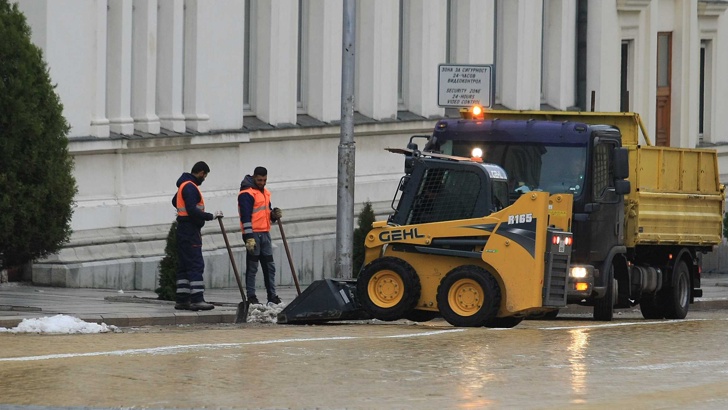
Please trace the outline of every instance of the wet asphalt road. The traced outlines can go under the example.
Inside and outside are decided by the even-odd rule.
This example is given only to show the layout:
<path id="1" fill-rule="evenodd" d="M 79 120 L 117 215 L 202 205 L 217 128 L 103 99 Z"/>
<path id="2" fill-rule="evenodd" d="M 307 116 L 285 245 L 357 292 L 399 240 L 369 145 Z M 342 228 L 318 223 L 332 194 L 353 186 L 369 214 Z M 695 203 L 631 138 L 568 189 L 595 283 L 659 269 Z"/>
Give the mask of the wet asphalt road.
<path id="1" fill-rule="evenodd" d="M 434 409 L 529 408 L 537 409 L 586 408 L 677 408 L 728 409 L 728 349 L 724 346 L 728 335 L 728 310 L 692 312 L 683 321 L 645 320 L 636 312 L 620 313 L 613 322 L 593 322 L 586 316 L 565 316 L 553 321 L 524 321 L 514 329 L 454 328 L 440 319 L 418 325 L 412 322 L 362 322 L 316 326 L 261 324 L 124 328 L 118 333 L 77 335 L 0 334 L 0 403 L 18 408 L 64 407 L 209 408 L 352 408 Z"/>

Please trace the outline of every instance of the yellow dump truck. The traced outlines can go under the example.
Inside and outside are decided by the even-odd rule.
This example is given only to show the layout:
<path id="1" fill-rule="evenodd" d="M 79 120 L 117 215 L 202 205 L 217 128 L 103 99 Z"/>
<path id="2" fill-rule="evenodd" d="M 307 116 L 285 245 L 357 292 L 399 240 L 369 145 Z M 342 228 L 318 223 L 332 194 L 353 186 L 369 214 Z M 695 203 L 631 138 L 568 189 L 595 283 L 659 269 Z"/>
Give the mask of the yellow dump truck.
<path id="1" fill-rule="evenodd" d="M 684 318 L 693 299 L 702 295 L 698 254 L 710 252 L 721 240 L 725 193 L 719 178 L 716 152 L 708 149 L 657 147 L 652 145 L 637 113 L 618 113 L 518 111 L 488 111 L 482 117 L 440 120 L 426 143 L 425 150 L 450 155 L 469 155 L 473 149 L 482 150 L 485 161 L 501 165 L 509 175 L 509 188 L 512 200 L 525 193 L 539 191 L 571 193 L 574 197 L 570 229 L 574 235 L 568 302 L 594 306 L 594 319 L 611 321 L 614 309 L 640 305 L 644 318 Z"/>

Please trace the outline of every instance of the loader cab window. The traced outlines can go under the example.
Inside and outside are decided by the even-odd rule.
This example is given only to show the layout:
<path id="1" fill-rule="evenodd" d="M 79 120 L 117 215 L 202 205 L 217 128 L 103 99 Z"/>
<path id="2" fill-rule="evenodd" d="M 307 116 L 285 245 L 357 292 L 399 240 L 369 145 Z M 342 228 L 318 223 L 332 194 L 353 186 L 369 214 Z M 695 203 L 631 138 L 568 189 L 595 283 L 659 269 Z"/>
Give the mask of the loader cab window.
<path id="1" fill-rule="evenodd" d="M 444 221 L 469 218 L 473 217 L 473 213 L 480 193 L 481 183 L 478 175 L 472 171 L 443 169 L 427 169 L 421 183 L 411 210 L 406 219 L 406 224 L 415 224 Z"/>
<path id="2" fill-rule="evenodd" d="M 593 196 L 596 201 L 607 203 L 619 202 L 619 196 L 615 193 L 613 169 L 613 154 L 614 150 L 617 146 L 616 142 L 612 141 L 603 141 L 595 144 L 593 156 L 594 177 L 593 180 Z"/>

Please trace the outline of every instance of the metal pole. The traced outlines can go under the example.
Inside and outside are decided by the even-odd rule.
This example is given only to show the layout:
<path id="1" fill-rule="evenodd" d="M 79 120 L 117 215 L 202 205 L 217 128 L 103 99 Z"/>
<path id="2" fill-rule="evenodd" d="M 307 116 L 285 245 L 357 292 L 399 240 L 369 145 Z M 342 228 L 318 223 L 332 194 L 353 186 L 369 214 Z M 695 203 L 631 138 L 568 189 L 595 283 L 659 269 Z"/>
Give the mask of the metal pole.
<path id="1" fill-rule="evenodd" d="M 337 217 L 336 240 L 336 254 L 335 277 L 340 278 L 352 278 L 352 273 L 354 210 L 355 155 L 353 113 L 354 109 L 355 48 L 355 0 L 345 0 L 343 7 L 342 77 L 341 112 L 341 134 L 338 149 Z"/>

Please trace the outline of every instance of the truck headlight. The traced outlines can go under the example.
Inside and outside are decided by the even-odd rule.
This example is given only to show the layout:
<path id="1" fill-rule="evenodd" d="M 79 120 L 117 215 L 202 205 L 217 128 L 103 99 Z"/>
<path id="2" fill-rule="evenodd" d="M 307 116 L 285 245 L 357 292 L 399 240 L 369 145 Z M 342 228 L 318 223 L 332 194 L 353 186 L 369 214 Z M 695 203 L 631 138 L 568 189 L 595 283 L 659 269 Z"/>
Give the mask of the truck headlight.
<path id="1" fill-rule="evenodd" d="M 585 278 L 587 275 L 588 271 L 585 267 L 581 266 L 572 266 L 570 272 L 570 276 L 573 278 Z"/>

